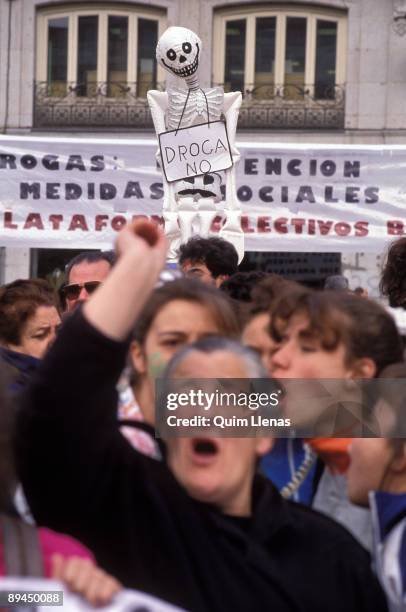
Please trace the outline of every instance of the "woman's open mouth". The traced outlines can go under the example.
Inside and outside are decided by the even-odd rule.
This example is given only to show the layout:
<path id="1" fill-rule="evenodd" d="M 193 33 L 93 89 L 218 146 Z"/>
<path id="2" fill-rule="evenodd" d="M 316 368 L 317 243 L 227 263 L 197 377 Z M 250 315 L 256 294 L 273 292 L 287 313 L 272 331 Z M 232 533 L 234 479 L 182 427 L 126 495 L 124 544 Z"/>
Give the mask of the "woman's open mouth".
<path id="1" fill-rule="evenodd" d="M 189 442 L 191 443 L 192 459 L 193 463 L 203 466 L 212 463 L 219 453 L 220 448 L 217 440 L 213 438 L 194 438 Z"/>

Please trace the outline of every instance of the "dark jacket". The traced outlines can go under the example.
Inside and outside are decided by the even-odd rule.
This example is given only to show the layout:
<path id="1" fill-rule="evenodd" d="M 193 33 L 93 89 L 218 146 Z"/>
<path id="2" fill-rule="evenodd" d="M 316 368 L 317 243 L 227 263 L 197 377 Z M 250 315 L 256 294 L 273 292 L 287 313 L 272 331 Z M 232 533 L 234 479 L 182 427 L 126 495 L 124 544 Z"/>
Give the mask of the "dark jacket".
<path id="1" fill-rule="evenodd" d="M 374 554 L 377 573 L 390 602 L 390 612 L 405 612 L 406 608 L 406 493 L 395 494 L 381 491 L 370 491 L 369 496 L 369 503 L 371 510 L 374 535 Z"/>
<path id="2" fill-rule="evenodd" d="M 40 360 L 34 357 L 2 347 L 0 347 L 0 362 L 6 375 L 9 388 L 9 391 L 14 394 L 22 391 L 26 388 L 39 366 Z"/>
<path id="3" fill-rule="evenodd" d="M 164 462 L 158 462 L 135 451 L 119 432 L 116 419 L 117 396 L 115 386 L 125 362 L 128 345 L 105 338 L 85 321 L 78 311 L 65 325 L 53 347 L 42 364 L 19 419 L 17 446 L 20 474 L 30 506 L 38 523 L 70 534 L 85 543 L 95 554 L 102 566 L 120 579 L 126 586 L 141 589 L 193 611 L 218 612 L 270 610 L 274 612 L 382 612 L 386 610 L 384 596 L 370 569 L 369 556 L 342 527 L 308 508 L 283 500 L 270 482 L 258 475 L 253 486 L 253 517 L 245 520 L 225 516 L 212 507 L 191 499 L 174 478 Z"/>

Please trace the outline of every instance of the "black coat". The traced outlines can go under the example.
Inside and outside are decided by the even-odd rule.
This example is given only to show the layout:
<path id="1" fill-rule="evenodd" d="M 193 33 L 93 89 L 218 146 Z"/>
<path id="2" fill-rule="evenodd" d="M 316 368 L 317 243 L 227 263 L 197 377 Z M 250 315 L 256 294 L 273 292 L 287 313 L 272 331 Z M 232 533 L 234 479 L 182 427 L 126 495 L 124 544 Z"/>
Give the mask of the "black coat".
<path id="1" fill-rule="evenodd" d="M 196 612 L 229 612 L 267 610 L 274 612 L 383 612 L 386 608 L 384 596 L 370 568 L 369 556 L 341 526 L 303 506 L 285 501 L 269 481 L 257 475 L 253 488 L 253 515 L 251 521 L 226 517 L 212 507 L 192 500 L 174 478 L 165 463 L 145 457 L 133 449 L 119 431 L 116 419 L 117 398 L 114 386 L 124 365 L 128 345 L 107 339 L 88 324 L 79 311 L 68 321 L 41 367 L 20 415 L 17 436 L 17 452 L 20 476 L 31 508 L 38 523 L 68 533 L 82 541 L 94 552 L 100 564 L 129 587 L 140 589 Z"/>
<path id="2" fill-rule="evenodd" d="M 9 394 L 14 395 L 23 391 L 28 385 L 38 368 L 40 363 L 40 359 L 2 347 L 0 347 L 0 366 L 6 378 Z"/>

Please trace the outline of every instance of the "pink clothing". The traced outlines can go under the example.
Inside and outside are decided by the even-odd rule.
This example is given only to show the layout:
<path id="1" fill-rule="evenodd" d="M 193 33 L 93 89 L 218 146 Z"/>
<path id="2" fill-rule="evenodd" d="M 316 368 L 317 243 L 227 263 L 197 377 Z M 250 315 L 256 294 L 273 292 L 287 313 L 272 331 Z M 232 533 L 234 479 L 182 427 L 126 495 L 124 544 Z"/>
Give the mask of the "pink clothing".
<path id="1" fill-rule="evenodd" d="M 44 577 L 51 578 L 52 564 L 51 559 L 56 552 L 66 558 L 74 556 L 95 561 L 91 552 L 76 540 L 66 535 L 60 534 L 45 528 L 39 528 L 39 538 L 44 564 Z M 4 576 L 6 571 L 5 567 L 3 546 L 0 546 L 0 576 Z"/>
<path id="2" fill-rule="evenodd" d="M 154 438 L 146 432 L 135 428 L 123 426 L 120 431 L 134 448 L 143 454 L 156 459 L 161 459 L 161 454 L 158 446 Z M 128 385 L 119 391 L 119 398 L 118 415 L 119 419 L 124 419 L 141 422 L 145 421 L 133 393 L 132 388 Z"/>

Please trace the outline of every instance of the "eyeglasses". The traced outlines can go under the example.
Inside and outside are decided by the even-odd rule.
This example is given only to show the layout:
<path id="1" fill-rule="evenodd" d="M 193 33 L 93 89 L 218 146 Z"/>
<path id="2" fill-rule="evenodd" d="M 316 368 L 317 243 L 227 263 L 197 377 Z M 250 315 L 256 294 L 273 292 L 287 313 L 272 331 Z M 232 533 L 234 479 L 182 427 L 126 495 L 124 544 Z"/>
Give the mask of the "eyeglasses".
<path id="1" fill-rule="evenodd" d="M 78 284 L 74 284 L 66 285 L 62 290 L 63 294 L 66 299 L 73 300 L 78 298 L 83 287 L 89 295 L 93 293 L 98 287 L 101 283 L 101 281 L 89 281 L 82 284 L 76 283 Z"/>

